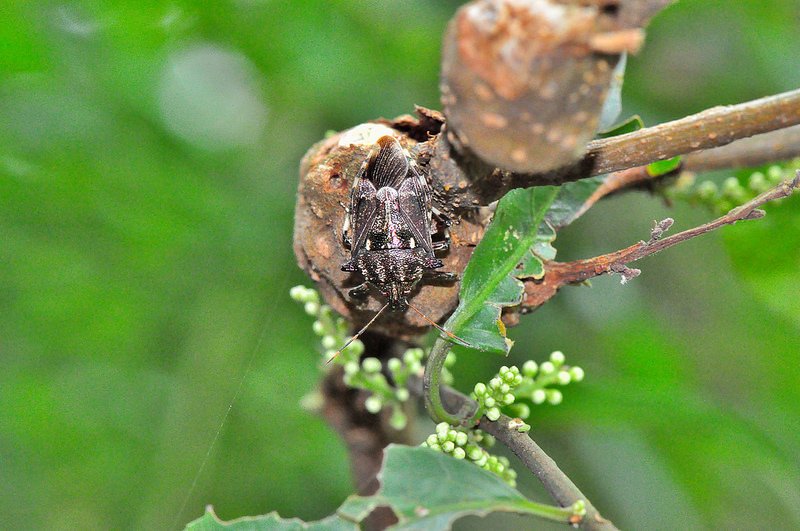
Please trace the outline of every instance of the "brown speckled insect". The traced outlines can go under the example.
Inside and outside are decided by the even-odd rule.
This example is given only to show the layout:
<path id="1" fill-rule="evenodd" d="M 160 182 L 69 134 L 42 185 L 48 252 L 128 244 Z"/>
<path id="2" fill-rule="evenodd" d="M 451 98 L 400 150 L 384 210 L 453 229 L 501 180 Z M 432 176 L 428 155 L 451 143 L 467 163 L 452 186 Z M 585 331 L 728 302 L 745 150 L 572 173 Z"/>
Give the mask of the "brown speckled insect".
<path id="1" fill-rule="evenodd" d="M 431 190 L 425 176 L 419 169 L 411 156 L 394 137 L 386 135 L 378 140 L 377 147 L 359 169 L 352 188 L 350 206 L 342 229 L 343 245 L 351 251 L 350 259 L 342 265 L 342 271 L 358 272 L 364 279 L 363 283 L 349 290 L 350 298 L 364 299 L 372 286 L 387 299 L 386 303 L 367 324 L 351 341 L 358 337 L 387 307 L 394 311 L 403 312 L 409 307 L 450 337 L 460 339 L 436 324 L 408 301 L 410 293 L 423 277 L 440 281 L 453 281 L 458 278 L 454 273 L 434 271 L 444 265 L 433 252 L 448 248 L 447 240 L 434 242 L 432 238 L 432 226 L 434 210 L 431 204 Z"/>

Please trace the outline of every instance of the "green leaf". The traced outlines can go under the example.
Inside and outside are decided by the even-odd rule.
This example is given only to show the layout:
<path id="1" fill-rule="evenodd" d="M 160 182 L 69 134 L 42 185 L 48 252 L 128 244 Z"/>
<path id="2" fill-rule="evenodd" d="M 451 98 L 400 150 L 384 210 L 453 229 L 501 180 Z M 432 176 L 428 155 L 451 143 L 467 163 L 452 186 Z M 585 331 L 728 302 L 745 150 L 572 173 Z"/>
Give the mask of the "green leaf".
<path id="1" fill-rule="evenodd" d="M 647 165 L 646 170 L 651 177 L 657 177 L 665 175 L 678 169 L 681 164 L 681 156 L 677 156 L 672 158 L 651 163 Z"/>
<path id="2" fill-rule="evenodd" d="M 599 138 L 607 138 L 621 135 L 633 132 L 638 130 L 644 128 L 644 123 L 639 115 L 634 115 L 606 130 L 604 130 L 597 134 Z"/>
<path id="3" fill-rule="evenodd" d="M 400 520 L 392 529 L 405 530 L 448 529 L 456 519 L 469 515 L 484 515 L 497 511 L 531 514 L 567 523 L 574 510 L 549 506 L 532 502 L 497 476 L 473 464 L 427 448 L 390 445 L 386 450 L 383 468 L 379 475 L 381 486 L 379 492 L 370 497 L 351 496 L 340 508 L 337 514 L 349 520 L 362 521 L 374 507 L 389 506 Z"/>
<path id="4" fill-rule="evenodd" d="M 356 523 L 342 519 L 336 514 L 319 521 L 311 522 L 305 522 L 296 518 L 286 519 L 282 518 L 275 512 L 260 516 L 239 518 L 231 521 L 225 522 L 218 518 L 210 505 L 203 516 L 187 524 L 185 530 L 190 531 L 212 531 L 223 530 L 246 531 L 355 531 L 360 528 Z"/>
<path id="5" fill-rule="evenodd" d="M 513 190 L 500 200 L 493 219 L 480 243 L 476 248 L 464 273 L 461 286 L 459 306 L 444 326 L 480 350 L 506 354 L 510 346 L 498 324 L 502 307 L 519 304 L 522 293 L 522 284 L 514 276 L 518 265 L 531 258 L 530 250 L 535 244 L 540 233 L 539 228 L 559 192 L 559 188 L 548 186 Z"/>
<path id="6" fill-rule="evenodd" d="M 551 205 L 545 217 L 546 221 L 556 230 L 564 227 L 568 225 L 576 219 L 584 212 L 583 207 L 586 202 L 603 182 L 608 176 L 602 175 L 567 183 L 560 186 L 558 195 Z"/>
<path id="7" fill-rule="evenodd" d="M 623 53 L 620 58 L 612 74 L 610 86 L 598 121 L 598 130 L 602 131 L 612 127 L 621 112 L 622 108 L 621 94 L 627 60 L 627 53 Z"/>

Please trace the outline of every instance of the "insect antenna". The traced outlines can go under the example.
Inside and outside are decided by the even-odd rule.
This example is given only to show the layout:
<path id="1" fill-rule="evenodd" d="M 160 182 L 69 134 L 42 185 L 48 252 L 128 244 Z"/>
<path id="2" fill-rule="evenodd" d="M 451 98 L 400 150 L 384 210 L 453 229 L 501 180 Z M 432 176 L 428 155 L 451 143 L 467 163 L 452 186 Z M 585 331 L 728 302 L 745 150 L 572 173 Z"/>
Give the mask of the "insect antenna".
<path id="1" fill-rule="evenodd" d="M 330 363 L 344 350 L 364 332 L 381 314 L 389 305 L 388 301 L 372 318 L 367 324 L 352 337 L 338 350 L 326 361 L 326 365 Z"/>
<path id="2" fill-rule="evenodd" d="M 445 334 L 450 338 L 456 341 L 462 345 L 468 348 L 477 349 L 471 344 L 465 340 L 457 336 L 451 332 L 445 329 L 431 319 L 420 310 L 410 303 L 408 303 L 409 307 L 412 309 L 422 317 L 429 323 Z"/>

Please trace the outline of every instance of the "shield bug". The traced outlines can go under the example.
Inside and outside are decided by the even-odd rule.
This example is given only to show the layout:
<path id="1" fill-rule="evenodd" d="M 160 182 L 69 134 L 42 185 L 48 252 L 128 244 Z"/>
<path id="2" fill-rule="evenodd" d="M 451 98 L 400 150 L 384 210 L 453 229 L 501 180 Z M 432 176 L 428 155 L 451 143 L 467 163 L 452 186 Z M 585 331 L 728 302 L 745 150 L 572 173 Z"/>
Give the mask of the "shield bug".
<path id="1" fill-rule="evenodd" d="M 411 291 L 424 278 L 453 282 L 457 277 L 454 273 L 435 271 L 444 265 L 435 255 L 435 251 L 446 249 L 448 244 L 446 239 L 434 242 L 432 235 L 434 209 L 431 203 L 431 190 L 426 178 L 411 156 L 394 137 L 387 135 L 379 138 L 375 149 L 357 172 L 351 192 L 351 199 L 342 230 L 343 245 L 351 251 L 350 259 L 341 266 L 343 271 L 359 273 L 364 279 L 363 283 L 349 290 L 349 296 L 358 299 L 366 297 L 371 287 L 380 292 L 387 301 L 366 326 L 350 340 L 355 339 L 388 307 L 401 313 L 409 307 L 449 337 L 461 341 L 458 337 L 443 329 L 408 301 Z M 445 226 L 447 221 L 440 217 L 439 222 Z"/>
<path id="2" fill-rule="evenodd" d="M 455 280 L 455 274 L 435 271 L 444 265 L 433 252 L 448 245 L 446 241 L 434 243 L 432 239 L 432 211 L 430 186 L 410 155 L 394 137 L 386 135 L 377 140 L 377 148 L 361 166 L 355 178 L 351 194 L 351 201 L 342 232 L 344 245 L 351 250 L 351 258 L 341 266 L 343 271 L 360 273 L 365 282 L 350 290 L 349 295 L 354 298 L 362 298 L 366 296 L 371 285 L 385 297 L 390 308 L 395 311 L 404 311 L 409 306 L 408 297 L 418 282 L 425 276 L 446 280 Z"/>

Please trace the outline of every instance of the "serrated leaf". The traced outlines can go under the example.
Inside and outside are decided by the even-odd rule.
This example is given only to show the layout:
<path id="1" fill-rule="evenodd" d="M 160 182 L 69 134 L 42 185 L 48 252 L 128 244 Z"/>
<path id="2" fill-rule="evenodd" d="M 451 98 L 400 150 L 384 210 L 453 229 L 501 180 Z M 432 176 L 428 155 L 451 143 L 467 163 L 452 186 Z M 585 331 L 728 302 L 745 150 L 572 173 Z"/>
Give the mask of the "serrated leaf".
<path id="1" fill-rule="evenodd" d="M 544 274 L 544 265 L 541 259 L 535 255 L 532 248 L 529 253 L 524 257 L 520 265 L 515 273 L 515 277 L 521 279 L 531 278 L 538 279 L 542 278 Z"/>
<path id="2" fill-rule="evenodd" d="M 502 307 L 519 304 L 522 294 L 522 284 L 514 276 L 514 271 L 536 242 L 540 227 L 549 209 L 559 192 L 559 188 L 551 186 L 512 190 L 500 200 L 493 219 L 475 250 L 462 278 L 459 306 L 444 326 L 480 350 L 507 354 L 508 344 L 496 325 Z"/>
<path id="3" fill-rule="evenodd" d="M 644 128 L 644 123 L 639 115 L 634 115 L 617 124 L 612 126 L 607 130 L 601 130 L 597 137 L 604 138 L 618 136 L 636 131 L 640 129 Z"/>
<path id="4" fill-rule="evenodd" d="M 338 514 L 349 520 L 360 521 L 376 506 L 390 506 L 400 521 L 390 529 L 407 530 L 448 529 L 456 519 L 469 515 L 483 515 L 498 511 L 542 515 L 549 512 L 552 518 L 566 522 L 569 517 L 569 511 L 532 502 L 497 476 L 473 464 L 427 448 L 390 445 L 386 450 L 383 468 L 379 475 L 381 486 L 379 492 L 370 497 L 351 496 L 340 508 Z"/>
<path id="5" fill-rule="evenodd" d="M 620 58 L 612 74 L 610 86 L 598 121 L 598 130 L 601 131 L 608 129 L 616 122 L 622 109 L 621 93 L 623 85 L 627 59 L 627 53 L 623 53 Z"/>
<path id="6" fill-rule="evenodd" d="M 678 169 L 681 164 L 681 156 L 677 156 L 672 158 L 651 163 L 647 165 L 646 170 L 651 177 L 658 177 L 669 173 Z"/>
<path id="7" fill-rule="evenodd" d="M 355 522 L 342 519 L 339 515 L 332 515 L 322 520 L 313 522 L 305 522 L 296 518 L 286 519 L 282 518 L 275 512 L 260 516 L 240 518 L 226 522 L 219 519 L 210 505 L 203 516 L 187 524 L 185 530 L 190 531 L 215 531 L 222 530 L 245 531 L 356 531 L 360 528 Z"/>

